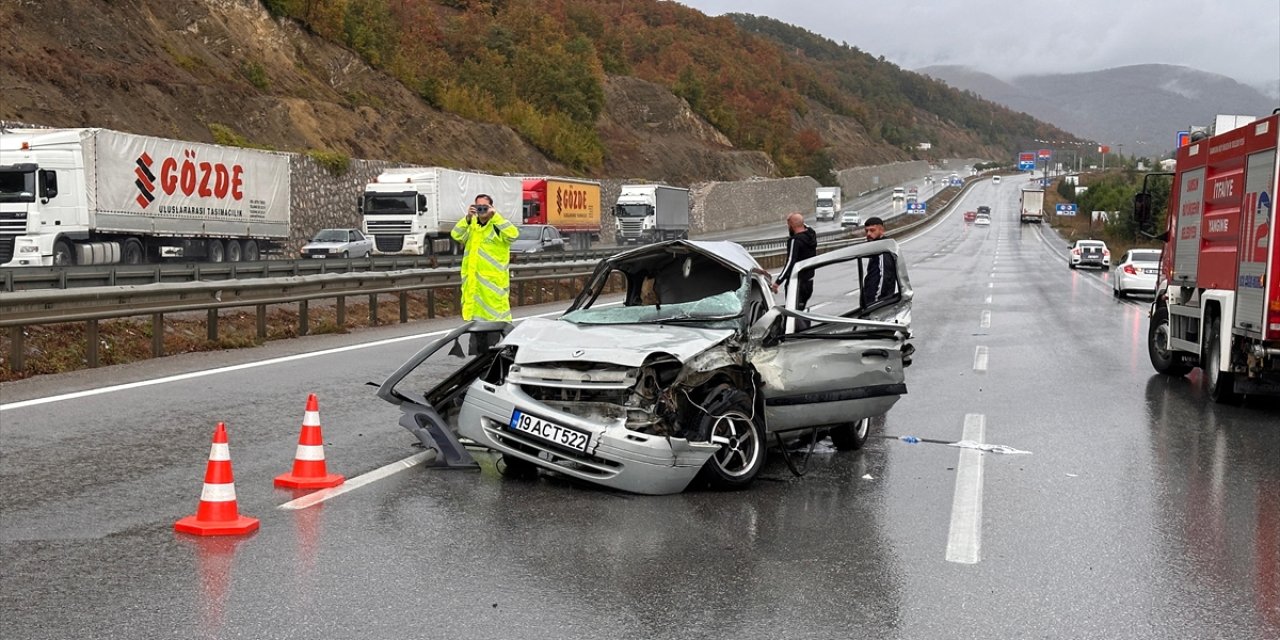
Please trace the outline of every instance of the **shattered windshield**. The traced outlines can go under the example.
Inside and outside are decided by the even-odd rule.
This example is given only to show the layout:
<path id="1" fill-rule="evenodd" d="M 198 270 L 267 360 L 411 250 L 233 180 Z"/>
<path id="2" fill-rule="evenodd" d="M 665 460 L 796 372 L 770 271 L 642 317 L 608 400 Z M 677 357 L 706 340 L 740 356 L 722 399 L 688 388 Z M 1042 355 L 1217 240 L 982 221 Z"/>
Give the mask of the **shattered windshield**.
<path id="1" fill-rule="evenodd" d="M 741 315 L 744 301 L 749 290 L 750 281 L 744 278 L 739 289 L 720 293 L 693 301 L 664 304 L 641 304 L 629 306 L 615 306 L 580 309 L 566 314 L 560 319 L 579 324 L 645 324 L 665 322 L 705 322 L 731 320 Z"/>

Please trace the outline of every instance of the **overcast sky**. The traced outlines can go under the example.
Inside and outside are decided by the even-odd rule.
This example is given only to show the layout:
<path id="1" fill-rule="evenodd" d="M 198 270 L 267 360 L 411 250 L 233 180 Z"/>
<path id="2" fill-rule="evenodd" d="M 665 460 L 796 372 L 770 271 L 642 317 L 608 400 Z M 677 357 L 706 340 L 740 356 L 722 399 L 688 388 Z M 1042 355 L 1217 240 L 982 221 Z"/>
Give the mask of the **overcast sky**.
<path id="1" fill-rule="evenodd" d="M 1280 78 L 1280 0 L 1074 0 L 1070 2 L 1016 2 L 992 0 L 678 0 L 709 15 L 737 12 L 768 16 L 887 59 L 904 68 L 914 69 L 937 64 L 963 65 L 1004 78 L 1025 74 L 1091 71 L 1126 65 L 1154 63 L 1180 65 L 1225 75 L 1250 85 L 1275 87 Z"/>

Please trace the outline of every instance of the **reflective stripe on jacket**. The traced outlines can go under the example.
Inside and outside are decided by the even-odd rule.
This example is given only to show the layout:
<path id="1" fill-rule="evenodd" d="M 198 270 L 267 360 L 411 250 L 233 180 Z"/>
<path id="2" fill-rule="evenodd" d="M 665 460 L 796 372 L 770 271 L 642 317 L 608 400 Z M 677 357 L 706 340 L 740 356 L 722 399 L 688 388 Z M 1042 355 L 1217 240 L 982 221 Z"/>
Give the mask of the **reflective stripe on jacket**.
<path id="1" fill-rule="evenodd" d="M 462 316 L 464 320 L 511 321 L 509 294 L 509 273 L 508 269 L 511 243 L 520 235 L 518 229 L 495 211 L 487 224 L 480 224 L 475 218 L 469 223 L 465 217 L 457 223 L 451 233 L 453 239 L 464 245 L 464 255 L 461 268 L 462 286 Z"/>

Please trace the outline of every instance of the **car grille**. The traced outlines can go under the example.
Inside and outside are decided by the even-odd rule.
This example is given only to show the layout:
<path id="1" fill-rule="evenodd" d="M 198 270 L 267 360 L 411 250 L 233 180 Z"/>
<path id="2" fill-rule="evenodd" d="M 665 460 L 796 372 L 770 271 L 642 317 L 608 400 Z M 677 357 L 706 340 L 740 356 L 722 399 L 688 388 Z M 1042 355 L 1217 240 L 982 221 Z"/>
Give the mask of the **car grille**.
<path id="1" fill-rule="evenodd" d="M 498 422 L 486 420 L 485 429 L 498 443 L 522 452 L 548 460 L 556 465 L 570 469 L 580 474 L 605 479 L 615 476 L 623 468 L 620 463 L 589 455 L 550 447 L 533 439 L 503 428 Z"/>
<path id="2" fill-rule="evenodd" d="M 15 249 L 16 237 L 24 234 L 26 229 L 25 213 L 21 214 L 0 214 L 0 263 L 7 263 L 12 259 Z"/>
<path id="3" fill-rule="evenodd" d="M 397 252 L 403 249 L 404 236 L 400 235 L 374 235 L 376 249 L 381 252 Z"/>
<path id="4" fill-rule="evenodd" d="M 13 257 L 15 246 L 15 237 L 7 234 L 0 236 L 0 264 L 9 262 Z"/>
<path id="5" fill-rule="evenodd" d="M 412 221 L 384 220 L 366 219 L 365 223 L 369 234 L 405 235 L 412 232 Z"/>
<path id="6" fill-rule="evenodd" d="M 307 257 L 320 256 L 329 256 L 329 249 L 309 249 L 306 253 Z"/>

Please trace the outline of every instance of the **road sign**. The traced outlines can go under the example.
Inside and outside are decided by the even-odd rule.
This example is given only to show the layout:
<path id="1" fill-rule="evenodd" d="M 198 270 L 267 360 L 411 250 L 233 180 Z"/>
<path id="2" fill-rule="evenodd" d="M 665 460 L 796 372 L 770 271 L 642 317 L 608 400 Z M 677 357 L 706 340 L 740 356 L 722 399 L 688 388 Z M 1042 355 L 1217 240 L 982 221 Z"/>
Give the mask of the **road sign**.
<path id="1" fill-rule="evenodd" d="M 1042 160 L 1046 160 L 1050 158 L 1052 154 L 1051 150 L 1047 149 L 1040 149 L 1038 153 L 1038 158 Z"/>
<path id="2" fill-rule="evenodd" d="M 1078 206 L 1079 205 L 1071 203 L 1066 203 L 1064 204 L 1058 204 L 1055 206 L 1056 214 L 1060 216 L 1077 216 Z"/>
<path id="3" fill-rule="evenodd" d="M 926 203 L 922 202 L 910 202 L 906 204 L 906 213 L 913 215 L 926 215 Z"/>
<path id="4" fill-rule="evenodd" d="M 1178 131 L 1176 138 L 1176 148 L 1180 148 L 1189 144 L 1190 131 Z"/>
<path id="5" fill-rule="evenodd" d="M 1034 159 L 1032 160 L 1020 160 L 1018 164 L 1018 171 L 1032 171 L 1035 167 L 1035 163 Z"/>

